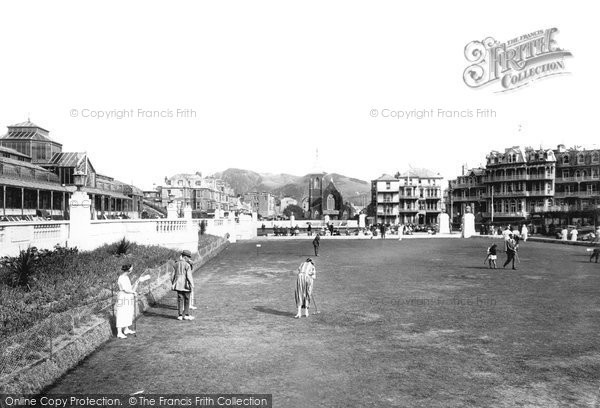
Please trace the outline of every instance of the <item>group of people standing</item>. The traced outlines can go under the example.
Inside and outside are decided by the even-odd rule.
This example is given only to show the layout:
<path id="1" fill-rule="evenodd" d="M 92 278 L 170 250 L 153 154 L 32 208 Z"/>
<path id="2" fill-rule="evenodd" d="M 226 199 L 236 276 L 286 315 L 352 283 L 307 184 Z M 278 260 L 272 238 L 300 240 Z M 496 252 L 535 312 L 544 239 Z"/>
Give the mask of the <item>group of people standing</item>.
<path id="1" fill-rule="evenodd" d="M 505 263 L 503 264 L 503 268 L 512 263 L 512 269 L 516 271 L 515 260 L 519 260 L 518 256 L 519 242 L 521 239 L 525 242 L 527 238 L 527 233 L 522 231 L 521 234 L 511 230 L 509 225 L 502 232 L 504 240 L 504 250 L 507 256 Z M 492 244 L 487 250 L 487 255 L 484 264 L 488 263 L 490 269 L 497 269 L 496 261 L 498 252 L 500 251 L 497 244 Z M 525 224 L 523 227 L 526 228 Z"/>
<path id="2" fill-rule="evenodd" d="M 139 279 L 132 285 L 130 277 L 134 267 L 130 264 L 123 264 L 117 282 L 118 289 L 116 302 L 114 307 L 117 332 L 117 338 L 126 339 L 128 334 L 137 334 L 134 330 L 130 329 L 133 323 L 135 316 L 135 307 L 138 295 L 137 288 L 141 280 Z M 177 292 L 178 306 L 178 320 L 194 320 L 194 316 L 190 315 L 190 310 L 197 309 L 194 305 L 194 296 L 193 263 L 191 253 L 189 250 L 182 251 L 178 260 L 174 266 L 174 272 L 171 281 L 171 289 Z"/>

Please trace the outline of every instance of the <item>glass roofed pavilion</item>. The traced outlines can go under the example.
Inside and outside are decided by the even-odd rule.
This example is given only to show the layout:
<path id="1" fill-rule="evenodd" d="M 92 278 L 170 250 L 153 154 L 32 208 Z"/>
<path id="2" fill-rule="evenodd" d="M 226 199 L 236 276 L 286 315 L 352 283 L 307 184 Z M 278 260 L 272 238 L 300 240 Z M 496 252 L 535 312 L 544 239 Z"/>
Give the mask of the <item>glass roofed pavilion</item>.
<path id="1" fill-rule="evenodd" d="M 42 218 L 64 219 L 68 217 L 68 200 L 72 192 L 76 190 L 74 175 L 77 170 L 85 175 L 85 181 L 82 190 L 88 193 L 92 202 L 91 211 L 91 218 L 138 218 L 142 210 L 143 195 L 140 189 L 109 177 L 98 174 L 89 159 L 87 153 L 75 152 L 62 152 L 62 144 L 50 139 L 49 131 L 29 121 L 8 127 L 8 133 L 0 137 L 0 220 L 7 221 L 27 220 L 32 221 Z"/>

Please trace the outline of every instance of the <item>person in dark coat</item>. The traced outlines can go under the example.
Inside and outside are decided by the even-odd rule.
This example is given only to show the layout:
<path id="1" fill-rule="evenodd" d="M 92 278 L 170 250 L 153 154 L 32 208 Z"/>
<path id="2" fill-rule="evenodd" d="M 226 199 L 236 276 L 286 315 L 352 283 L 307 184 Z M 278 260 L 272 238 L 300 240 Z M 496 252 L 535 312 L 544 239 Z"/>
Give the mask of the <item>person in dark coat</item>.
<path id="1" fill-rule="evenodd" d="M 172 290 L 177 291 L 178 303 L 178 320 L 192 320 L 195 318 L 189 315 L 190 293 L 194 288 L 192 270 L 188 261 L 187 258 L 191 258 L 191 252 L 185 249 L 181 254 L 180 259 L 175 264 L 175 271 L 172 280 Z"/>
<path id="2" fill-rule="evenodd" d="M 315 237 L 312 242 L 313 244 L 315 256 L 318 257 L 318 253 L 320 244 L 320 236 L 319 232 L 317 232 Z"/>
<path id="3" fill-rule="evenodd" d="M 309 222 L 307 229 L 308 236 L 311 236 L 312 234 L 312 227 L 310 223 Z"/>
<path id="4" fill-rule="evenodd" d="M 507 258 L 503 266 L 505 268 L 512 260 L 512 269 L 516 271 L 515 262 L 515 258 L 517 249 L 517 245 L 514 239 L 512 238 L 512 234 L 510 234 L 508 240 L 506 241 L 505 242 Z"/>

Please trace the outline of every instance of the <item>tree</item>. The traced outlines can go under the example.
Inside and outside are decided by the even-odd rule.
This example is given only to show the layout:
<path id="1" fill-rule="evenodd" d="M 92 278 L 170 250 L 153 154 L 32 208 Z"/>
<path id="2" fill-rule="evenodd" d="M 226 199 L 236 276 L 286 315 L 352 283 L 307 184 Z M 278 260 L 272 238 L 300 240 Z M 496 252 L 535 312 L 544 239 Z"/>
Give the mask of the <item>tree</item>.
<path id="1" fill-rule="evenodd" d="M 304 211 L 300 206 L 292 204 L 289 204 L 283 211 L 283 215 L 284 215 L 289 218 L 292 214 L 293 213 L 295 218 L 300 220 L 304 219 Z"/>

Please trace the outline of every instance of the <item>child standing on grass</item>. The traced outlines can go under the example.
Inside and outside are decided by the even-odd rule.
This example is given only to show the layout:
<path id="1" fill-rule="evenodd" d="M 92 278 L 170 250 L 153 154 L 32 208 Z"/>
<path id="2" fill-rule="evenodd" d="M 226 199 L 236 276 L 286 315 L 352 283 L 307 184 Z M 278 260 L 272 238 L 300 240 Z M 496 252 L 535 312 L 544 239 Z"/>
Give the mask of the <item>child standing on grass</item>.
<path id="1" fill-rule="evenodd" d="M 497 244 L 494 244 L 487 248 L 487 256 L 485 260 L 484 261 L 484 265 L 487 261 L 489 264 L 489 268 L 497 269 L 496 261 L 497 259 Z"/>

